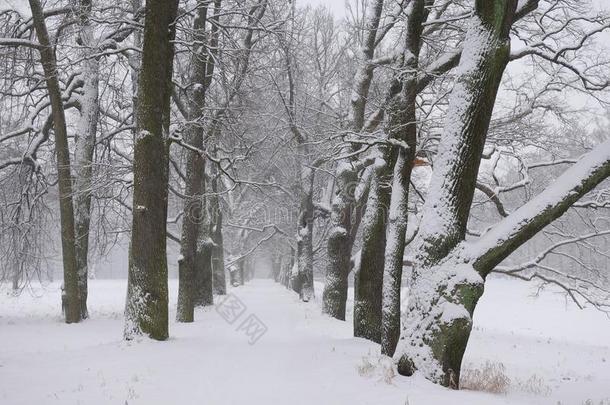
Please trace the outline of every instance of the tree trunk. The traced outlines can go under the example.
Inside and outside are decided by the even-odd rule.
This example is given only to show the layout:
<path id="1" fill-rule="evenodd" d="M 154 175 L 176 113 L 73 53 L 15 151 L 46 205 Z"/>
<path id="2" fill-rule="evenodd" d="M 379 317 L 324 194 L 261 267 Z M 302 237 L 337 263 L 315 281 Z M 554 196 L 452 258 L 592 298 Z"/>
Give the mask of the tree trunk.
<path id="1" fill-rule="evenodd" d="M 484 2 L 479 0 L 476 3 L 476 12 L 472 19 L 465 39 L 462 57 L 458 70 L 460 72 L 451 96 L 450 106 L 446 119 L 444 132 L 439 147 L 428 194 L 434 197 L 427 199 L 422 210 L 422 220 L 415 248 L 416 261 L 421 266 L 433 266 L 445 257 L 460 242 L 464 239 L 477 178 L 480 161 L 498 89 L 510 52 L 509 31 L 513 20 L 516 0 L 496 0 Z"/>
<path id="2" fill-rule="evenodd" d="M 195 258 L 194 277 L 194 288 L 193 302 L 195 306 L 208 306 L 213 305 L 213 280 L 212 257 L 213 246 L 207 229 L 203 230 L 208 226 L 202 226 L 200 230 L 200 237 Z"/>
<path id="3" fill-rule="evenodd" d="M 472 312 L 483 291 L 483 280 L 470 265 L 438 265 L 464 238 L 481 157 L 497 92 L 510 52 L 509 32 L 517 5 L 517 0 L 477 0 L 475 11 L 468 28 L 458 76 L 453 90 L 448 113 L 423 214 L 416 250 L 416 266 L 413 270 L 407 317 L 395 355 L 400 374 L 411 375 L 417 370 L 430 380 L 449 387 L 458 388 L 461 363 L 472 324 Z"/>
<path id="4" fill-rule="evenodd" d="M 284 262 L 282 267 L 280 279 L 281 284 L 288 288 L 290 287 L 290 275 L 292 268 L 294 264 L 294 249 L 292 246 L 290 249 L 290 259 Z"/>
<path id="5" fill-rule="evenodd" d="M 276 252 L 273 256 L 272 261 L 272 276 L 275 282 L 281 282 L 282 262 L 282 258 L 280 254 Z"/>
<path id="6" fill-rule="evenodd" d="M 389 184 L 391 163 L 384 152 L 376 160 L 373 170 L 368 200 L 363 220 L 362 246 L 359 271 L 355 273 L 354 296 L 354 336 L 368 339 L 379 343 L 381 338 L 381 302 L 382 294 L 384 254 L 386 242 L 386 228 L 391 191 Z"/>
<path id="7" fill-rule="evenodd" d="M 181 258 L 179 262 L 179 287 L 177 313 L 177 322 L 194 322 L 194 305 L 208 305 L 210 300 L 206 288 L 208 270 L 211 270 L 211 257 L 208 230 L 200 229 L 208 225 L 210 220 L 207 216 L 206 203 L 204 195 L 205 191 L 205 159 L 199 152 L 190 149 L 185 151 L 187 156 L 186 163 L 185 200 L 181 241 Z M 197 13 L 193 23 L 193 39 L 194 47 L 190 63 L 192 70 L 190 78 L 192 84 L 192 92 L 189 97 L 188 118 L 189 122 L 186 133 L 186 140 L 188 144 L 199 150 L 203 150 L 204 140 L 203 116 L 207 90 L 211 81 L 214 67 L 213 56 L 208 55 L 206 29 L 208 2 L 201 0 L 198 3 Z"/>
<path id="8" fill-rule="evenodd" d="M 239 286 L 239 272 L 238 265 L 234 263 L 229 266 L 228 271 L 229 269 L 230 282 L 232 287 L 236 287 Z"/>
<path id="9" fill-rule="evenodd" d="M 205 190 L 205 166 L 204 157 L 195 151 L 187 150 L 186 171 L 185 200 L 181 241 L 181 257 L 179 263 L 179 286 L 177 310 L 177 322 L 193 322 L 196 290 L 196 282 L 197 274 L 201 269 L 199 265 L 205 257 L 201 256 L 204 246 L 198 242 L 200 237 L 201 228 L 208 221 L 203 194 Z M 195 124 L 191 124 L 187 131 L 187 142 L 197 148 L 202 150 L 203 144 L 203 131 Z"/>
<path id="10" fill-rule="evenodd" d="M 381 352 L 388 356 L 393 356 L 400 334 L 400 322 L 401 288 L 403 261 L 405 246 L 405 237 L 407 229 L 409 191 L 411 171 L 415 153 L 416 134 L 415 121 L 411 121 L 414 128 L 407 130 L 414 133 L 409 134 L 409 145 L 413 145 L 411 150 L 405 151 L 401 150 L 394 167 L 392 191 L 389 214 L 389 218 L 383 272 L 382 303 Z M 415 109 L 411 117 L 415 116 Z"/>
<path id="11" fill-rule="evenodd" d="M 402 271 L 407 227 L 410 179 L 417 146 L 416 101 L 417 93 L 417 75 L 423 25 L 429 14 L 429 6 L 434 2 L 430 0 L 414 0 L 406 11 L 407 15 L 405 69 L 408 73 L 402 80 L 402 91 L 388 108 L 388 131 L 390 135 L 404 141 L 410 149 L 399 149 L 394 165 L 392 189 L 388 218 L 387 240 L 383 268 L 381 347 L 382 354 L 393 356 L 400 334 L 400 312 Z"/>
<path id="12" fill-rule="evenodd" d="M 455 389 L 459 388 L 459 381 L 462 359 L 472 326 L 472 313 L 483 291 L 483 280 L 470 265 L 455 265 L 451 263 L 431 268 L 413 280 L 410 287 L 409 308 L 395 356 L 398 362 L 398 373 L 411 376 L 416 370 L 426 378 L 441 385 Z"/>
<path id="13" fill-rule="evenodd" d="M 210 198 L 205 197 L 202 202 L 203 206 L 203 210 L 206 214 L 202 216 L 202 221 L 198 225 L 198 231 L 192 281 L 194 286 L 193 297 L 193 302 L 194 306 L 209 306 L 214 304 L 213 295 L 214 291 L 213 286 L 214 275 L 213 262 L 213 253 L 215 249 L 214 241 L 212 240 L 213 232 L 213 215 L 209 215 L 211 202 Z M 208 177 L 205 172 L 203 181 L 207 182 Z"/>
<path id="14" fill-rule="evenodd" d="M 327 249 L 328 261 L 326 272 L 325 286 L 323 294 L 323 312 L 339 320 L 345 320 L 346 305 L 348 284 L 348 275 L 350 270 L 352 245 L 350 235 L 351 217 L 353 202 L 353 198 L 350 194 L 351 187 L 357 182 L 357 175 L 347 163 L 341 162 L 339 164 L 343 170 L 337 169 L 336 173 L 337 185 L 336 195 L 333 199 L 331 215 L 331 221 L 332 227 L 329 233 Z"/>
<path id="15" fill-rule="evenodd" d="M 79 35 L 77 41 L 82 48 L 81 55 L 82 61 L 82 74 L 84 82 L 81 100 L 80 114 L 75 143 L 75 195 L 74 199 L 75 211 L 76 258 L 78 275 L 79 292 L 81 316 L 84 319 L 88 318 L 87 302 L 88 288 L 88 261 L 92 187 L 92 179 L 93 159 L 99 113 L 99 61 L 91 55 L 95 52 L 94 31 L 89 19 L 91 8 L 91 0 L 81 0 L 77 15 L 79 22 Z"/>
<path id="16" fill-rule="evenodd" d="M 223 224 L 223 220 L 222 209 L 220 204 L 219 187 L 219 174 L 217 169 L 214 165 L 210 167 L 211 177 L 211 189 L 212 193 L 209 198 L 211 220 L 212 226 L 211 234 L 213 243 L 212 252 L 213 288 L 214 294 L 221 295 L 226 295 L 226 276 L 224 259 Z"/>
<path id="17" fill-rule="evenodd" d="M 132 94 L 132 110 L 137 112 L 138 83 L 139 79 L 139 73 L 141 65 L 141 57 L 140 52 L 136 51 L 128 53 L 127 59 L 130 66 L 130 74 Z M 133 41 L 132 46 L 136 49 L 141 49 L 142 45 L 142 37 L 141 30 L 134 30 L 132 35 Z M 131 10 L 134 20 L 135 20 L 137 14 L 141 7 L 141 0 L 130 0 Z M 135 140 L 135 128 L 133 132 Z"/>
<path id="18" fill-rule="evenodd" d="M 65 317 L 66 323 L 72 323 L 81 321 L 75 242 L 74 209 L 73 210 L 70 157 L 63 102 L 59 83 L 55 51 L 50 41 L 40 0 L 29 0 L 34 27 L 40 44 L 40 54 L 51 104 L 56 147 L 56 151 L 61 225 L 62 253 L 64 277 L 64 287 L 66 300 Z"/>
<path id="19" fill-rule="evenodd" d="M 297 230 L 298 271 L 297 278 L 298 289 L 296 289 L 302 301 L 308 302 L 314 298 L 313 269 L 313 217 L 314 213 L 313 196 L 313 188 L 314 170 L 310 168 L 301 167 L 301 202 L 299 220 Z"/>
<path id="20" fill-rule="evenodd" d="M 245 259 L 241 259 L 238 263 L 238 277 L 239 285 L 242 286 L 245 284 Z"/>
<path id="21" fill-rule="evenodd" d="M 411 1 L 405 13 L 407 17 L 406 38 L 404 61 L 404 77 L 400 78 L 401 92 L 390 102 L 388 107 L 389 117 L 386 131 L 389 138 L 406 142 L 409 147 L 408 152 L 398 148 L 382 148 L 372 173 L 371 186 L 363 226 L 363 239 L 359 271 L 356 278 L 355 289 L 354 324 L 354 334 L 381 343 L 382 333 L 382 302 L 387 225 L 389 216 L 393 215 L 392 224 L 392 255 L 403 254 L 406 228 L 408 194 L 411 169 L 416 147 L 416 132 L 415 99 L 417 95 L 415 84 L 421 41 L 422 25 L 429 12 L 425 7 L 425 0 Z M 394 291 L 398 282 L 398 295 L 388 296 L 390 307 L 394 309 L 398 299 L 398 312 L 391 315 L 386 311 L 386 316 L 392 316 L 399 320 L 400 286 L 402 268 L 397 272 L 395 268 L 387 275 Z M 394 184 L 394 190 L 390 185 L 392 181 L 392 171 L 400 154 L 401 158 L 399 171 L 400 181 Z M 392 196 L 396 205 L 390 209 Z M 400 214 L 395 210 L 403 210 Z M 396 283 L 391 283 L 392 278 Z"/>
<path id="22" fill-rule="evenodd" d="M 296 90 L 293 70 L 292 55 L 290 54 L 293 35 L 295 3 L 292 3 L 291 32 L 287 33 L 287 48 L 284 55 L 288 80 L 288 103 L 286 107 L 291 131 L 297 141 L 297 182 L 299 189 L 299 210 L 296 227 L 297 250 L 296 267 L 296 273 L 291 275 L 291 284 L 292 288 L 304 302 L 310 301 L 314 296 L 313 275 L 313 190 L 314 170 L 311 164 L 307 161 L 310 157 L 308 141 L 298 127 L 296 121 Z"/>
<path id="23" fill-rule="evenodd" d="M 332 202 L 331 225 L 331 231 L 328 238 L 327 247 L 328 264 L 326 270 L 326 280 L 323 295 L 323 312 L 337 319 L 345 320 L 345 311 L 348 285 L 347 280 L 350 269 L 350 260 L 353 243 L 352 226 L 351 220 L 355 206 L 354 201 L 354 192 L 359 180 L 352 159 L 338 162 L 335 175 L 337 188 Z M 351 106 L 349 119 L 351 132 L 360 132 L 364 125 L 365 108 L 373 76 L 374 66 L 371 62 L 373 58 L 377 39 L 377 32 L 385 0 L 375 0 L 366 21 L 364 42 L 361 51 L 361 65 L 356 74 L 354 86 L 352 92 Z M 346 147 L 346 152 L 352 151 L 352 147 Z"/>
<path id="24" fill-rule="evenodd" d="M 21 273 L 21 269 L 17 262 L 13 272 L 12 279 L 12 288 L 13 292 L 17 292 L 20 288 Z"/>
<path id="25" fill-rule="evenodd" d="M 157 340 L 168 339 L 168 302 L 166 234 L 169 158 L 168 139 L 174 50 L 172 41 L 175 35 L 175 21 L 178 5 L 178 0 L 147 0 L 145 10 L 144 38 L 141 69 L 139 77 L 136 119 L 137 132 L 134 147 L 134 168 L 133 213 L 124 337 L 130 339 L 143 334 Z"/>
<path id="26" fill-rule="evenodd" d="M 223 218 L 219 201 L 217 182 L 216 176 L 212 181 L 212 190 L 213 194 L 210 198 L 211 210 L 213 222 L 213 226 L 212 235 L 214 244 L 212 254 L 213 276 L 213 285 L 214 293 L 218 295 L 226 295 L 226 280 L 224 258 L 224 250 L 222 228 Z"/>

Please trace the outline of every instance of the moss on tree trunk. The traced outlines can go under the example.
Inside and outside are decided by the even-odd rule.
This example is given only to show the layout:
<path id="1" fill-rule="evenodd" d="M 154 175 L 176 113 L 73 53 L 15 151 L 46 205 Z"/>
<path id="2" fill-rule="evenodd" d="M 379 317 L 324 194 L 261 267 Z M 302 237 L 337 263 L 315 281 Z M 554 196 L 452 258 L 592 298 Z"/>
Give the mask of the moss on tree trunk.
<path id="1" fill-rule="evenodd" d="M 483 292 L 483 280 L 471 266 L 449 264 L 434 268 L 417 279 L 411 288 L 406 324 L 398 344 L 398 370 L 400 374 L 409 376 L 418 371 L 431 381 L 455 389 L 459 388 L 459 379 L 462 361 L 472 326 L 472 315 L 477 302 Z"/>
<path id="2" fill-rule="evenodd" d="M 423 211 L 419 242 L 416 246 L 416 266 L 413 270 L 407 316 L 395 357 L 398 362 L 400 373 L 409 375 L 417 370 L 430 380 L 449 387 L 458 388 L 461 362 L 472 324 L 471 316 L 483 288 L 483 280 L 470 265 L 454 265 L 447 257 L 464 238 L 481 157 L 498 89 L 510 52 L 509 32 L 517 5 L 517 0 L 477 0 L 476 8 L 466 35 L 460 70 L 453 92 L 429 192 Z"/>

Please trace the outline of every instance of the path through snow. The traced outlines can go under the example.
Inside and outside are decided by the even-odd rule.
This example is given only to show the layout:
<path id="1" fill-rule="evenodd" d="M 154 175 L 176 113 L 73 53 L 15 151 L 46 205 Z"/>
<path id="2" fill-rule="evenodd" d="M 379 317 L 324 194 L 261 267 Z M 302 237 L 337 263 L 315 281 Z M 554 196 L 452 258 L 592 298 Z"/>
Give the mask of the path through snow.
<path id="1" fill-rule="evenodd" d="M 37 298 L 27 294 L 15 299 L 2 291 L 0 295 L 0 405 L 33 404 L 148 404 L 210 404 L 261 404 L 346 405 L 365 404 L 428 405 L 452 403 L 485 404 L 556 404 L 563 395 L 534 396 L 517 393 L 506 396 L 464 391 L 456 392 L 434 386 L 425 381 L 392 376 L 391 365 L 378 357 L 378 345 L 352 337 L 351 324 L 330 319 L 320 314 L 319 305 L 300 303 L 296 295 L 269 280 L 254 280 L 248 285 L 230 290 L 246 307 L 245 312 L 232 324 L 227 323 L 214 308 L 197 310 L 195 324 L 171 324 L 169 342 L 144 341 L 128 343 L 121 341 L 122 315 L 125 287 L 125 280 L 92 280 L 90 299 L 91 319 L 79 325 L 64 325 L 56 310 L 59 294 L 56 283 L 50 286 Z M 492 357 L 494 346 L 482 331 L 486 322 L 480 323 L 473 339 L 480 349 L 469 349 L 468 362 L 482 362 L 479 353 Z M 238 326 L 253 313 L 267 326 L 267 331 L 253 346 L 249 342 L 249 336 Z M 531 342 L 499 332 L 493 322 L 489 322 L 491 339 L 499 341 L 494 358 L 502 358 L 500 350 L 504 345 L 524 344 L 531 350 Z M 591 385 L 580 387 L 592 394 L 578 402 L 567 401 L 562 404 L 582 404 L 589 397 L 597 405 L 604 392 L 590 392 Z M 170 284 L 171 302 L 175 302 L 176 284 L 174 280 Z M 593 387 L 610 386 L 607 380 L 595 380 Z M 594 351 L 592 358 L 609 354 L 605 352 Z M 548 350 L 552 351 L 563 346 L 553 345 Z"/>

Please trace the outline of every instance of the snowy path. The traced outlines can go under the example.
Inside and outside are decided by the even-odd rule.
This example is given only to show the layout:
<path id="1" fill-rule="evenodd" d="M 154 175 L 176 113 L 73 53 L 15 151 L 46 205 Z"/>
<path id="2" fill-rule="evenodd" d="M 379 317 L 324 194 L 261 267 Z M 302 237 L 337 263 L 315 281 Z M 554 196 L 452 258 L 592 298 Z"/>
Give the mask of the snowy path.
<path id="1" fill-rule="evenodd" d="M 195 323 L 189 325 L 172 323 L 170 342 L 121 342 L 122 309 L 125 281 L 92 281 L 90 305 L 92 318 L 80 325 L 62 325 L 56 309 L 57 291 L 52 290 L 38 299 L 26 296 L 16 299 L 0 294 L 0 405 L 33 404 L 211 404 L 278 404 L 282 403 L 315 405 L 392 404 L 401 405 L 458 403 L 481 404 L 558 404 L 555 396 L 493 395 L 466 391 L 454 392 L 433 386 L 425 381 L 392 376 L 391 367 L 379 359 L 377 346 L 364 340 L 351 338 L 351 325 L 321 316 L 318 304 L 301 304 L 294 294 L 268 280 L 256 280 L 245 286 L 230 290 L 245 306 L 245 312 L 232 324 L 227 323 L 213 307 L 197 311 Z M 248 336 L 239 326 L 251 314 L 255 315 L 267 326 L 267 332 L 252 346 Z M 482 353 L 493 352 L 482 334 L 474 336 Z M 602 398 L 592 395 L 577 402 L 561 402 L 582 404 L 586 398 Z M 175 296 L 175 283 L 171 283 L 172 301 Z M 505 336 L 489 335 L 499 342 Z M 470 355 L 469 361 L 477 360 L 477 353 Z"/>

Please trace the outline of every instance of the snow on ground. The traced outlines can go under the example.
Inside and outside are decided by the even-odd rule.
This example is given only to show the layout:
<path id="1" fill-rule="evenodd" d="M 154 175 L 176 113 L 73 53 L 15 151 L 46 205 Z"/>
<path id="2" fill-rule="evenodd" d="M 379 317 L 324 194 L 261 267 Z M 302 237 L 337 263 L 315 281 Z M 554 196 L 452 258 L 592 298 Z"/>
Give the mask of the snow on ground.
<path id="1" fill-rule="evenodd" d="M 578 311 L 555 292 L 545 291 L 534 298 L 535 286 L 509 280 L 490 280 L 475 316 L 475 329 L 465 357 L 466 369 L 480 369 L 486 362 L 501 363 L 511 383 L 509 393 L 496 395 L 470 391 L 455 392 L 435 386 L 421 379 L 396 376 L 390 363 L 378 355 L 378 345 L 351 337 L 351 323 L 332 320 L 320 314 L 319 303 L 300 304 L 296 295 L 269 280 L 254 280 L 245 286 L 229 290 L 245 306 L 242 314 L 230 325 L 215 308 L 198 309 L 195 324 L 171 324 L 171 339 L 166 342 L 143 341 L 126 343 L 121 340 L 123 305 L 126 287 L 125 280 L 91 280 L 90 285 L 90 319 L 79 325 L 64 325 L 58 312 L 59 292 L 57 283 L 16 298 L 5 289 L 0 291 L 0 405 L 35 404 L 182 404 L 277 404 L 282 403 L 314 405 L 373 404 L 419 405 L 452 404 L 492 405 L 499 404 L 610 405 L 610 319 L 592 310 Z M 257 331 L 268 329 L 254 344 L 250 344 L 259 334 L 249 334 L 239 326 L 255 315 L 261 322 Z M 174 279 L 170 283 L 171 303 L 175 302 L 177 286 Z M 317 292 L 321 296 L 321 284 L 316 284 Z"/>

